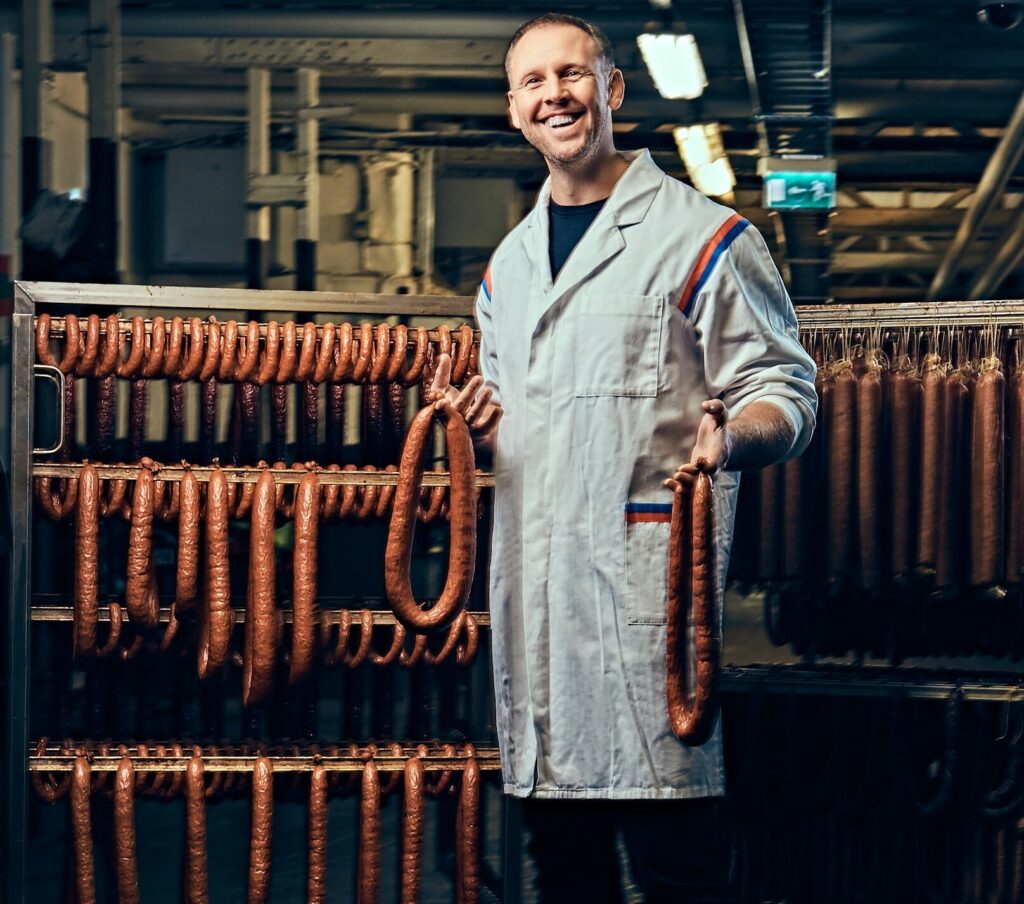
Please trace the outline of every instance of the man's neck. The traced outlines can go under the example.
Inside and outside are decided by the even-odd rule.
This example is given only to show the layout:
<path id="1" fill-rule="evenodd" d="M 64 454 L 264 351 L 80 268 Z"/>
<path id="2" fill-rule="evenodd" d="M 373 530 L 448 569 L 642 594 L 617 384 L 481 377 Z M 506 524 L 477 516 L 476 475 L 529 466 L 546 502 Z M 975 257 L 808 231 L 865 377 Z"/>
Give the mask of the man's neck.
<path id="1" fill-rule="evenodd" d="M 612 150 L 611 154 L 605 155 L 597 164 L 593 163 L 584 170 L 565 169 L 548 164 L 551 178 L 551 199 L 557 204 L 573 206 L 596 202 L 609 197 L 615 185 L 629 166 L 627 162 L 617 151 Z"/>

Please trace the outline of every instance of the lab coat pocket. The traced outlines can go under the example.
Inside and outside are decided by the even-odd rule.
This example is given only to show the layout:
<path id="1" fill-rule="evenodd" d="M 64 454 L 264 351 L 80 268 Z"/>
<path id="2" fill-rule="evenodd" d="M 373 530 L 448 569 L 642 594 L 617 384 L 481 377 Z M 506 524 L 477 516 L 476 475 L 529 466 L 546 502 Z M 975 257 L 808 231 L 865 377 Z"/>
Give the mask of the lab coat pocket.
<path id="1" fill-rule="evenodd" d="M 627 623 L 634 625 L 666 625 L 668 551 L 670 531 L 671 504 L 648 503 L 628 503 L 625 514 L 625 561 L 627 605 Z"/>
<path id="2" fill-rule="evenodd" d="M 605 396 L 656 397 L 660 380 L 662 332 L 665 296 L 617 295 L 602 294 L 582 296 L 575 305 L 574 386 L 576 396 Z"/>

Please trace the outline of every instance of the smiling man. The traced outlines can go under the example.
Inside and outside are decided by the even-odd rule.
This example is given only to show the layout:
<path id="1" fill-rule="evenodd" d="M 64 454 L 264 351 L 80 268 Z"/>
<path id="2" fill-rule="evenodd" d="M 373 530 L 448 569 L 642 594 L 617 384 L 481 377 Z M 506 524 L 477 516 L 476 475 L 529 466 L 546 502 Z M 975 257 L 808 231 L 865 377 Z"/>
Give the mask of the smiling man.
<path id="1" fill-rule="evenodd" d="M 715 802 L 725 791 L 720 726 L 702 747 L 685 747 L 670 731 L 664 685 L 670 491 L 677 480 L 690 480 L 698 458 L 706 458 L 715 474 L 716 546 L 719 587 L 726 569 L 740 469 L 758 467 L 799 454 L 810 438 L 815 418 L 814 365 L 799 343 L 793 307 L 759 233 L 737 214 L 662 173 L 646 151 L 619 153 L 613 141 L 612 115 L 624 102 L 625 84 L 606 37 L 594 25 L 573 17 L 549 13 L 520 27 L 506 53 L 510 121 L 544 157 L 550 174 L 533 209 L 496 250 L 477 297 L 481 373 L 458 392 L 448 384 L 451 361 L 441 356 L 431 397 L 464 413 L 480 448 L 493 452 L 496 480 L 490 587 L 496 705 L 506 793 L 523 798 L 542 901 L 621 901 L 616 836 L 622 830 L 634 875 L 650 902 L 703 900 L 725 873 L 729 839 Z"/>

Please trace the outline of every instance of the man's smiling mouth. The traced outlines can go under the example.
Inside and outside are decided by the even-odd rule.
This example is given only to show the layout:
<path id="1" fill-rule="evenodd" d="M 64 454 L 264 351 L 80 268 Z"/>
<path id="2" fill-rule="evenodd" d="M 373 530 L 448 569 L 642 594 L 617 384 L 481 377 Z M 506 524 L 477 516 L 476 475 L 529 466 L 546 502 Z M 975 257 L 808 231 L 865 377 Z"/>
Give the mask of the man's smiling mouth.
<path id="1" fill-rule="evenodd" d="M 550 128 L 556 129 L 565 127 L 574 123 L 583 113 L 574 113 L 572 114 L 560 114 L 550 117 L 544 121 L 544 125 Z"/>

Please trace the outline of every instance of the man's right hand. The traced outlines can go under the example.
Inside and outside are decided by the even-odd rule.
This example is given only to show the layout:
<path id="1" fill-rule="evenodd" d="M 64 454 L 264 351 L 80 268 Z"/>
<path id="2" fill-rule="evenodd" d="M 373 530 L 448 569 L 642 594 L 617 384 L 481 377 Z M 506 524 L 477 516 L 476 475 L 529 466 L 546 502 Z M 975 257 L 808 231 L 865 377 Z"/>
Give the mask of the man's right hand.
<path id="1" fill-rule="evenodd" d="M 436 403 L 437 409 L 443 413 L 451 408 L 463 415 L 472 434 L 475 446 L 493 451 L 498 424 L 503 414 L 502 406 L 489 402 L 493 394 L 491 389 L 485 386 L 483 377 L 479 375 L 472 377 L 459 393 L 450 383 L 452 364 L 450 355 L 442 354 L 438 357 L 433 381 L 425 393 L 426 401 Z"/>

